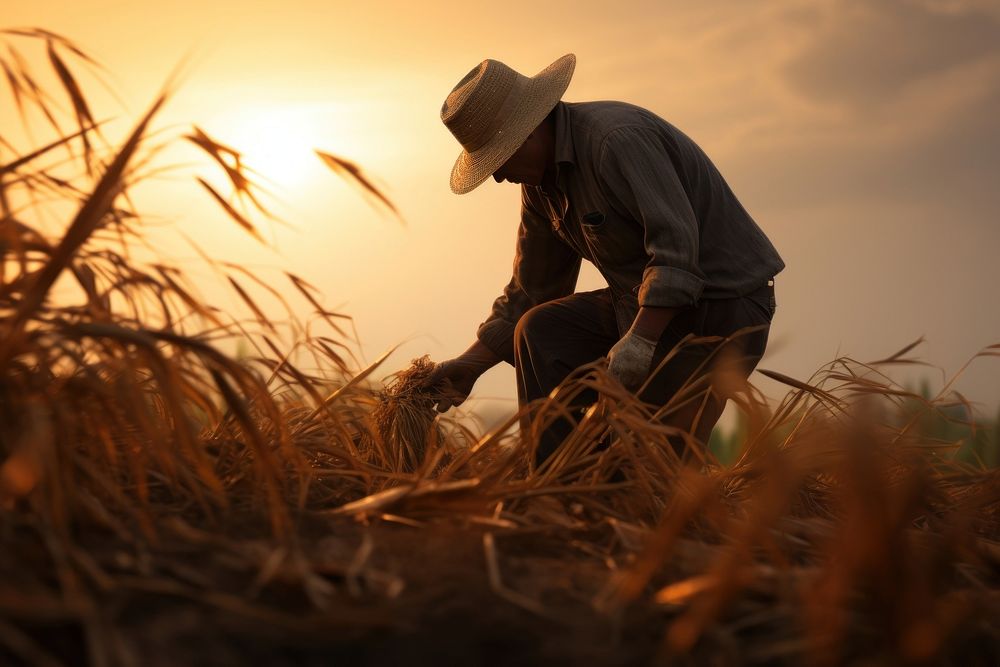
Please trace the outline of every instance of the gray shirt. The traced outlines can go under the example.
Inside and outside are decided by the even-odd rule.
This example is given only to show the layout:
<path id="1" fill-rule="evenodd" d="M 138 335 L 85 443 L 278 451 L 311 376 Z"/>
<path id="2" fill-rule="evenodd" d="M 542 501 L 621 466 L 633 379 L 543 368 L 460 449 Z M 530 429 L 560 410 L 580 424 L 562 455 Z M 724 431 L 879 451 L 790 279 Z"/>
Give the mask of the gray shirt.
<path id="1" fill-rule="evenodd" d="M 683 307 L 696 304 L 700 299 L 729 298 L 751 292 L 783 269 L 784 263 L 767 237 L 745 210 L 706 154 L 684 133 L 650 111 L 624 102 L 601 101 L 577 103 L 559 102 L 555 110 L 555 187 L 521 185 L 521 212 L 512 277 L 476 333 L 479 339 L 499 356 L 513 364 L 513 333 L 516 322 L 530 307 L 574 293 L 582 258 L 592 262 L 608 282 L 620 333 L 627 331 L 641 306 Z"/>

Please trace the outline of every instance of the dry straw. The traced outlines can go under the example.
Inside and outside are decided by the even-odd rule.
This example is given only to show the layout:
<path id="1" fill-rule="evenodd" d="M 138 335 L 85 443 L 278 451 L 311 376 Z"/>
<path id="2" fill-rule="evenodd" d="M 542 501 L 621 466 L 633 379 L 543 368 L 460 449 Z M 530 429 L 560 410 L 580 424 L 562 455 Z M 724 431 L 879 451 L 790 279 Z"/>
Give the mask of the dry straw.
<path id="1" fill-rule="evenodd" d="M 437 413 L 434 406 L 441 396 L 437 391 L 425 388 L 424 384 L 434 367 L 434 363 L 426 356 L 414 359 L 410 367 L 394 374 L 393 378 L 383 391 L 377 392 L 377 403 L 372 411 L 372 416 L 384 449 L 388 453 L 390 466 L 398 470 L 415 471 L 424 461 L 429 449 L 433 451 L 435 443 L 443 442 L 443 432 L 436 421 Z"/>

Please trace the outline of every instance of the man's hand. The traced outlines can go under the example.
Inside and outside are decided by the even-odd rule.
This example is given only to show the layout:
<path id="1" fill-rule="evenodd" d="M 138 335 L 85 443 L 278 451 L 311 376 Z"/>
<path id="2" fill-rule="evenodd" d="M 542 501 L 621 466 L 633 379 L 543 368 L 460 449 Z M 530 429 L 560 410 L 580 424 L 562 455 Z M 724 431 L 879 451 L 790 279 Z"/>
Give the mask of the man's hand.
<path id="1" fill-rule="evenodd" d="M 467 399 L 475 383 L 484 372 L 501 361 L 491 350 L 477 340 L 468 350 L 458 357 L 438 363 L 425 380 L 423 384 L 423 388 L 436 390 L 442 395 L 437 401 L 436 410 L 442 413 L 454 406 L 458 406 Z"/>
<path id="2" fill-rule="evenodd" d="M 639 311 L 630 329 L 609 352 L 609 373 L 630 391 L 636 391 L 647 378 L 651 370 L 653 355 L 658 341 L 672 319 L 680 310 L 679 308 L 642 306 Z"/>
<path id="3" fill-rule="evenodd" d="M 637 390 L 650 373 L 654 351 L 658 341 L 645 338 L 630 329 L 611 349 L 608 354 L 609 360 L 609 373 L 625 387 L 631 391 Z"/>
<path id="4" fill-rule="evenodd" d="M 441 395 L 437 402 L 436 409 L 442 413 L 454 406 L 458 406 L 467 399 L 475 383 L 483 371 L 477 366 L 460 357 L 437 363 L 425 381 L 424 388 L 437 390 Z"/>

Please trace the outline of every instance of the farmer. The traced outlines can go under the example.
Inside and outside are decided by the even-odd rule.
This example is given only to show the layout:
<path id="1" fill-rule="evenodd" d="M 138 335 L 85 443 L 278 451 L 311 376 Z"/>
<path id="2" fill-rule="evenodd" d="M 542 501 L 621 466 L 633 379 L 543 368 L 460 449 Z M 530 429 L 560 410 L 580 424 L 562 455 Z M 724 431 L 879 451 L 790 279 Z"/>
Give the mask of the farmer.
<path id="1" fill-rule="evenodd" d="M 435 406 L 442 412 L 465 401 L 480 375 L 503 360 L 514 366 L 520 404 L 545 397 L 578 367 L 607 356 L 609 374 L 632 392 L 646 384 L 640 399 L 661 406 L 679 391 L 701 393 L 666 419 L 705 444 L 728 399 L 711 372 L 726 360 L 745 380 L 763 355 L 775 306 L 773 277 L 785 267 L 782 259 L 704 152 L 680 130 L 646 109 L 617 101 L 560 102 L 573 74 L 576 56 L 568 54 L 530 78 L 495 60 L 485 60 L 458 82 L 443 104 L 440 118 L 464 148 L 451 171 L 450 187 L 457 194 L 468 193 L 491 176 L 497 183 L 512 182 L 520 185 L 521 211 L 512 278 L 477 331 L 476 341 L 460 356 L 437 364 L 427 383 L 447 393 Z M 562 419 L 543 432 L 535 460 L 542 462 L 568 434 L 573 424 Z M 582 259 L 592 262 L 607 281 L 606 289 L 574 293 Z M 665 364 L 659 363 L 687 335 L 724 337 L 713 342 L 679 346 Z M 592 403 L 597 395 L 585 394 L 577 405 Z M 725 338 L 749 326 L 750 330 L 729 340 Z M 739 355 L 719 353 L 722 344 Z"/>

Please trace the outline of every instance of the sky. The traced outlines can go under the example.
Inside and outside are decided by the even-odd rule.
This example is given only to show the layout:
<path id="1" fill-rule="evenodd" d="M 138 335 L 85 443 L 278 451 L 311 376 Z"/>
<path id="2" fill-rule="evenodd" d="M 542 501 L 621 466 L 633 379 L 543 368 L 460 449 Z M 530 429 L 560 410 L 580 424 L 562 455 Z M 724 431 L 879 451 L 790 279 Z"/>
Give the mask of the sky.
<path id="1" fill-rule="evenodd" d="M 398 344 L 386 367 L 387 373 L 426 353 L 439 360 L 464 351 L 510 275 L 519 206 L 518 185 L 488 182 L 467 196 L 452 195 L 447 179 L 460 147 L 439 120 L 440 105 L 457 80 L 486 57 L 500 60 L 530 77 L 566 52 L 577 54 L 577 67 L 565 100 L 619 99 L 649 108 L 680 128 L 704 148 L 787 264 L 776 280 L 777 309 L 762 367 L 804 379 L 840 355 L 864 361 L 885 357 L 922 336 L 926 341 L 912 353 L 936 367 L 920 371 L 936 390 L 982 347 L 1000 342 L 1000 224 L 1000 5 L 992 0 L 820 0 L 466 3 L 249 1 L 190 2 L 0 1 L 0 27 L 43 27 L 71 38 L 105 65 L 116 99 L 91 82 L 98 117 L 112 117 L 109 133 L 124 132 L 180 65 L 180 83 L 156 126 L 163 135 L 180 134 L 193 124 L 243 150 L 281 199 L 278 210 L 293 227 L 265 226 L 266 248 L 224 220 L 183 170 L 159 177 L 143 190 L 142 204 L 214 256 L 243 264 L 266 277 L 288 267 L 322 290 L 326 305 L 352 315 L 367 360 Z M 377 212 L 317 162 L 312 147 L 353 159 L 377 179 L 400 209 L 406 224 Z M 1000 403 L 1000 360 L 976 360 L 953 385 L 992 415 Z M 488 418 L 514 407 L 513 369 L 502 364 L 481 378 L 469 407 Z M 0 126 L 6 139 L 20 126 L 6 90 L 0 88 Z M 212 171 L 192 153 L 170 153 L 199 174 Z M 600 288 L 602 279 L 586 266 L 577 289 Z M 785 390 L 758 374 L 754 382 L 775 399 Z M 45 68 L 44 52 L 15 41 L 40 69 Z M 184 260 L 185 246 L 164 241 L 163 250 Z M 212 275 L 194 273 L 206 292 L 214 294 Z"/>

